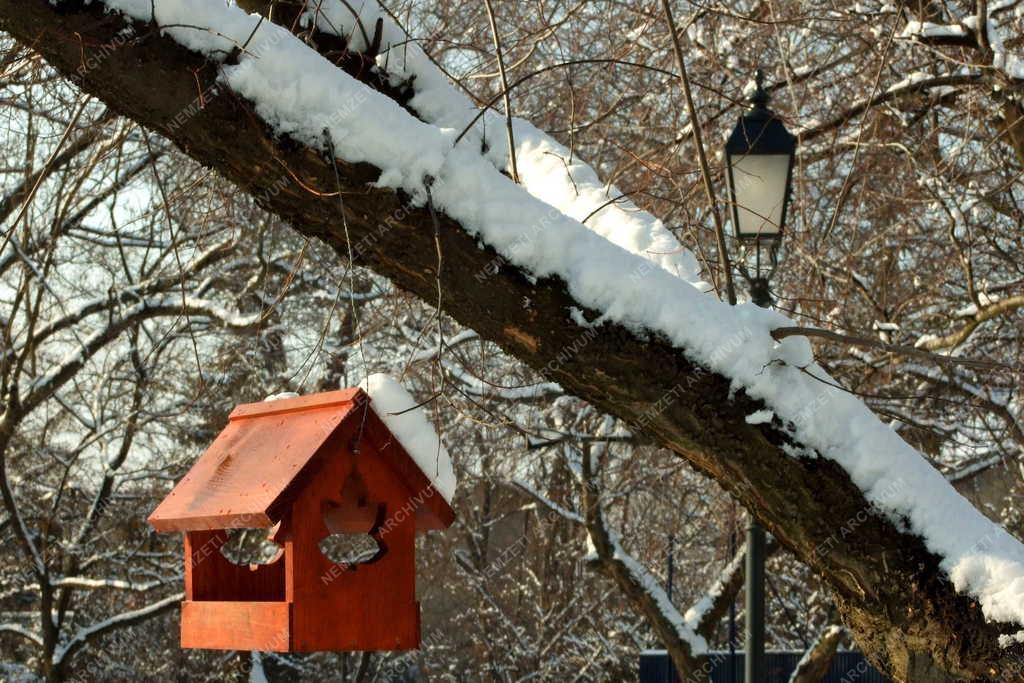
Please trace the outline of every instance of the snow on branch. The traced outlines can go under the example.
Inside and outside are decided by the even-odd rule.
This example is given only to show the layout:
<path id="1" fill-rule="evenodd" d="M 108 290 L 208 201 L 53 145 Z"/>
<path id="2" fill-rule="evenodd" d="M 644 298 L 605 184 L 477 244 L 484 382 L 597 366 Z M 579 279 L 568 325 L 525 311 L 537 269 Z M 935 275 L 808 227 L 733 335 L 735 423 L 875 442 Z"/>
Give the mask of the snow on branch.
<path id="1" fill-rule="evenodd" d="M 71 639 L 56 649 L 53 655 L 53 664 L 56 668 L 81 648 L 97 638 L 113 630 L 130 626 L 152 618 L 177 606 L 184 597 L 184 593 L 177 593 L 139 609 L 125 612 L 118 615 L 79 630 Z"/>
<path id="2" fill-rule="evenodd" d="M 71 588 L 91 590 L 104 589 L 110 589 L 127 590 L 137 592 L 145 592 L 167 584 L 172 581 L 177 582 L 178 578 L 167 581 L 155 580 L 141 583 L 118 579 L 108 578 L 70 577 L 62 577 L 50 581 L 50 585 L 55 588 Z"/>
<path id="3" fill-rule="evenodd" d="M 624 550 L 617 533 L 605 526 L 602 518 L 600 527 L 591 526 L 587 528 L 599 530 L 589 536 L 592 552 L 590 557 L 604 564 L 619 568 L 627 576 L 626 580 L 641 591 L 644 599 L 654 604 L 662 620 L 670 624 L 678 639 L 686 643 L 692 655 L 699 656 L 708 653 L 707 640 L 696 631 L 695 624 L 691 622 L 675 608 L 658 579 L 630 554 Z M 602 535 L 606 536 L 608 542 L 601 542 L 594 539 Z"/>
<path id="4" fill-rule="evenodd" d="M 585 527 L 588 533 L 589 559 L 595 561 L 605 570 L 631 602 L 644 614 L 654 631 L 665 646 L 679 673 L 685 675 L 700 668 L 702 659 L 708 652 L 707 640 L 695 630 L 675 607 L 660 582 L 639 562 L 625 551 L 616 532 L 607 526 L 601 507 L 598 492 L 594 489 L 593 464 L 591 454 L 586 454 L 583 459 L 583 481 L 582 492 Z"/>
<path id="5" fill-rule="evenodd" d="M 43 642 L 41 637 L 39 635 L 16 624 L 10 623 L 0 623 L 0 633 L 10 633 L 26 639 L 37 645 L 41 646 Z"/>
<path id="6" fill-rule="evenodd" d="M 616 188 L 601 181 L 594 169 L 563 145 L 525 120 L 512 117 L 511 123 L 517 174 L 522 187 L 533 196 L 556 210 L 539 217 L 531 230 L 539 232 L 562 214 L 583 222 L 586 227 L 626 250 L 705 290 L 709 287 L 700 280 L 696 257 L 678 242 L 673 234 L 659 219 L 635 205 Z M 455 87 L 415 41 L 373 0 L 361 3 L 355 13 L 351 4 L 342 0 L 324 0 L 304 18 L 322 31 L 351 41 L 353 50 L 366 49 L 358 27 L 382 24 L 381 48 L 376 57 L 377 64 L 387 72 L 393 82 L 409 83 L 414 93 L 409 105 L 422 121 L 457 133 L 454 143 L 460 148 L 483 150 L 483 157 L 498 170 L 511 172 L 511 157 L 508 147 L 499 139 L 488 139 L 488 131 L 505 130 L 506 117 L 489 106 L 480 109 L 462 92 Z"/>
<path id="7" fill-rule="evenodd" d="M 957 23 L 943 24 L 918 21 L 909 21 L 900 34 L 900 38 L 912 40 L 931 45 L 959 45 L 980 48 L 991 56 L 992 67 L 999 70 L 1011 79 L 1024 80 L 1024 58 L 1008 49 L 1004 42 L 1003 33 L 994 16 L 1010 6 L 999 3 L 989 8 L 986 16 L 980 18 L 977 14 L 965 17 Z M 979 27 L 983 22 L 985 28 L 979 32 Z"/>
<path id="8" fill-rule="evenodd" d="M 466 393 L 480 397 L 491 397 L 514 401 L 549 399 L 561 396 L 565 393 L 561 386 L 553 382 L 542 382 L 516 387 L 503 387 L 489 383 L 471 374 L 458 364 L 443 358 L 441 364 L 448 376 L 457 381 Z"/>
<path id="9" fill-rule="evenodd" d="M 962 316 L 968 318 L 967 322 L 957 330 L 941 336 L 931 335 L 923 336 L 915 342 L 915 348 L 934 351 L 953 349 L 965 342 L 978 327 L 983 323 L 1003 315 L 1010 314 L 1021 308 L 1024 308 L 1024 295 L 1018 295 L 995 301 L 968 315 Z"/>
<path id="10" fill-rule="evenodd" d="M 745 574 L 746 543 L 744 543 L 721 572 L 707 591 L 685 612 L 684 619 L 695 631 L 704 635 L 711 635 L 717 627 L 723 612 L 734 599 Z"/>
<path id="11" fill-rule="evenodd" d="M 623 548 L 617 533 L 606 524 L 603 514 L 589 507 L 586 517 L 551 500 L 526 481 L 516 480 L 511 483 L 552 512 L 588 530 L 589 559 L 603 566 L 635 605 L 660 632 L 669 631 L 673 636 L 666 641 L 669 652 L 676 651 L 677 665 L 680 660 L 691 670 L 699 665 L 696 660 L 707 653 L 707 639 L 713 635 L 723 614 L 735 598 L 743 579 L 745 568 L 745 545 L 738 551 L 703 595 L 682 615 L 673 604 L 658 579 Z M 585 479 L 582 486 L 587 504 L 597 506 L 597 495 L 585 491 L 591 485 Z M 769 553 L 779 546 L 772 543 Z"/>
<path id="12" fill-rule="evenodd" d="M 433 360 L 441 356 L 445 349 L 453 349 L 467 342 L 479 339 L 479 335 L 474 331 L 470 330 L 464 330 L 449 338 L 446 338 L 431 348 L 423 349 L 418 351 L 409 358 L 409 363 L 415 363 Z M 413 344 L 417 344 L 417 335 L 410 336 L 406 335 Z"/>
<path id="13" fill-rule="evenodd" d="M 880 92 L 856 102 L 832 118 L 824 122 L 816 122 L 796 131 L 804 143 L 814 140 L 839 128 L 856 117 L 877 106 L 913 94 L 932 91 L 939 93 L 947 93 L 954 87 L 976 84 L 984 79 L 981 73 L 959 73 L 934 76 L 918 72 Z"/>
<path id="14" fill-rule="evenodd" d="M 189 316 L 219 321 L 227 327 L 238 329 L 250 329 L 260 322 L 260 314 L 242 315 L 228 310 L 213 301 L 174 294 L 167 294 L 145 300 L 132 306 L 122 313 L 121 317 L 111 321 L 83 340 L 77 348 L 65 355 L 63 359 L 31 382 L 21 408 L 26 412 L 51 396 L 83 367 L 94 355 L 132 326 L 142 321 L 158 317 L 175 316 Z"/>
<path id="15" fill-rule="evenodd" d="M 581 515 L 577 512 L 564 507 L 556 503 L 545 496 L 529 483 L 523 480 L 517 479 L 511 482 L 513 485 L 521 490 L 551 511 L 557 514 L 563 518 L 576 524 L 582 525 L 586 522 Z"/>
<path id="16" fill-rule="evenodd" d="M 938 24 L 930 22 L 913 21 L 909 21 L 899 35 L 903 38 L 921 38 L 925 39 L 946 38 L 965 38 L 969 35 L 965 26 L 958 24 Z"/>
<path id="17" fill-rule="evenodd" d="M 806 651 L 798 663 L 789 679 L 789 683 L 818 683 L 824 679 L 827 674 L 838 647 L 845 635 L 845 629 L 839 625 L 829 625 Z"/>
<path id="18" fill-rule="evenodd" d="M 230 253 L 234 240 L 224 240 L 213 245 L 199 254 L 191 261 L 183 267 L 163 276 L 156 276 L 139 283 L 109 292 L 106 296 L 93 298 L 80 303 L 72 309 L 68 310 L 61 306 L 63 315 L 41 326 L 23 343 L 8 350 L 9 354 L 22 353 L 30 353 L 39 348 L 47 341 L 59 333 L 70 329 L 93 315 L 102 314 L 110 315 L 126 306 L 137 303 L 180 287 L 183 282 L 222 259 Z"/>

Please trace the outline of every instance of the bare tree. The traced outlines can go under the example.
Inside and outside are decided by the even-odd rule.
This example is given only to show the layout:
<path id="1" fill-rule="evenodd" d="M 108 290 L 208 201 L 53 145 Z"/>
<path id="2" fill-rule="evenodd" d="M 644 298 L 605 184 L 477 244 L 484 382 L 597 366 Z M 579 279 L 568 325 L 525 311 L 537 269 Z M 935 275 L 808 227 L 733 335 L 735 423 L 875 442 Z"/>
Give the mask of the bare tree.
<path id="1" fill-rule="evenodd" d="M 839 9 L 808 7 L 803 3 L 739 2 L 713 8 L 685 6 L 677 15 L 707 139 L 729 127 L 743 82 L 758 60 L 780 64 L 770 88 L 802 142 L 794 225 L 777 297 L 790 314 L 836 334 L 816 349 L 819 362 L 893 421 L 893 427 L 951 471 L 991 460 L 1017 462 L 1020 452 L 1020 341 L 1019 78 L 1010 66 L 1020 31 L 1016 2 L 895 8 L 879 3 Z M 392 191 L 364 187 L 379 176 L 376 168 L 328 159 L 292 140 L 274 137 L 248 103 L 229 94 L 208 99 L 216 75 L 205 59 L 137 26 L 137 40 L 125 41 L 79 79 L 84 88 L 143 124 L 164 131 L 195 158 L 217 168 L 306 236 L 320 238 L 343 257 L 357 260 L 450 315 L 559 385 L 534 385 L 533 398 L 568 391 L 627 421 L 633 438 L 662 444 L 688 460 L 738 498 L 829 585 L 859 644 L 899 680 L 920 666 L 972 677 L 1019 678 L 997 641 L 1016 627 L 987 624 L 965 595 L 956 594 L 921 541 L 875 513 L 842 469 L 827 461 L 796 460 L 784 429 L 745 421 L 763 407 L 658 338 L 641 339 L 620 325 L 602 324 L 581 345 L 579 328 L 564 312 L 581 308 L 557 277 L 537 282 L 431 207 L 412 207 Z M 412 6 L 401 10 L 435 47 L 431 55 L 484 104 L 500 100 L 557 133 L 574 154 L 583 154 L 630 196 L 663 216 L 696 254 L 710 283 L 722 286 L 708 205 L 690 156 L 694 127 L 670 82 L 674 56 L 656 3 L 607 12 L 580 2 L 542 11 L 512 3 L 495 5 L 496 35 L 481 6 Z M 75 74 L 82 60 L 80 45 L 70 39 L 33 43 L 40 26 L 87 37 L 89 45 L 113 45 L 126 23 L 93 7 L 57 12 L 41 2 L 0 4 L 5 29 L 34 46 L 64 74 Z M 370 68 L 373 28 L 359 50 L 322 27 L 302 37 L 350 74 L 418 115 L 408 86 L 385 78 L 387 65 Z M 440 334 L 429 372 L 434 385 L 448 391 L 491 393 L 519 403 L 524 394 L 485 388 L 500 370 L 475 358 L 469 378 Z M 508 86 L 496 87 L 492 39 L 500 32 Z M 951 364 L 906 349 L 986 359 L 988 366 Z M 819 551 L 849 519 L 867 519 L 828 552 Z M 882 548 L 887 558 L 882 566 L 864 561 Z M 928 610 L 890 610 L 890 606 L 923 604 Z M 288 5 L 273 19 L 291 26 Z M 964 645 L 953 654 L 945 646 L 954 637 Z M 567 441 L 586 441 L 592 434 L 570 434 Z M 339 221 L 339 190 L 347 221 Z M 342 328 L 340 339 L 362 338 Z M 552 103 L 552 89 L 568 94 Z"/>

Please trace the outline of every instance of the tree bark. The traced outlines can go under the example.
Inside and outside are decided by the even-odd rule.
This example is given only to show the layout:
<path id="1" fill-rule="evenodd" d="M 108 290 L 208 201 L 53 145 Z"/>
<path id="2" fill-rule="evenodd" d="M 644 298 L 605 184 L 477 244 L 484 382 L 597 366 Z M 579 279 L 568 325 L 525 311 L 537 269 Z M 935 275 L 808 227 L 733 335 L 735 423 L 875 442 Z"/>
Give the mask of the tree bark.
<path id="1" fill-rule="evenodd" d="M 789 683 L 819 683 L 824 679 L 828 672 L 844 634 L 843 629 L 837 626 L 829 626 L 812 645 L 791 676 Z"/>
<path id="2" fill-rule="evenodd" d="M 572 307 L 581 308 L 557 277 L 534 281 L 478 242 L 453 221 L 441 215 L 440 240 L 445 266 L 440 274 L 445 312 L 578 396 L 629 423 L 635 432 L 676 452 L 718 482 L 745 505 L 779 541 L 820 574 L 831 587 L 843 618 L 872 662 L 896 681 L 908 681 L 911 662 L 922 656 L 940 671 L 967 680 L 1024 681 L 1010 664 L 1024 647 L 1000 648 L 997 636 L 1017 632 L 1018 625 L 986 623 L 976 601 L 956 593 L 921 539 L 900 530 L 874 511 L 840 465 L 824 458 L 793 458 L 781 448 L 790 438 L 768 425 L 748 425 L 744 417 L 764 406 L 741 392 L 731 393 L 728 379 L 693 364 L 681 351 L 658 337 L 643 341 L 620 325 L 608 324 L 586 331 L 585 343 L 579 344 L 582 329 L 566 313 Z M 315 195 L 334 191 L 334 171 L 321 153 L 273 134 L 249 104 L 216 83 L 217 67 L 160 34 L 157 26 L 135 25 L 136 39 L 126 42 L 116 37 L 127 26 L 120 16 L 106 14 L 100 3 L 62 2 L 56 7 L 47 0 L 0 0 L 0 27 L 38 52 L 54 67 L 116 111 L 166 135 L 196 160 L 219 171 L 304 235 L 320 238 L 345 258 L 349 249 L 339 216 L 337 198 Z M 380 174 L 372 165 L 339 163 L 352 251 L 360 262 L 431 304 L 437 302 L 437 256 L 429 212 L 408 206 L 397 193 L 369 186 Z M 857 528 L 839 534 L 854 519 Z"/>

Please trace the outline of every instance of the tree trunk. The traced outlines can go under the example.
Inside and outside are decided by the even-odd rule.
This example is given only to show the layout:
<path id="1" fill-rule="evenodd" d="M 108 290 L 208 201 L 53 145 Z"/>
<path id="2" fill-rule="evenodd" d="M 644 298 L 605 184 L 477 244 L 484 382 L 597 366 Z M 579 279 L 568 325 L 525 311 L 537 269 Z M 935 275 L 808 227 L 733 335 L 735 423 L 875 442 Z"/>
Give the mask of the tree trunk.
<path id="1" fill-rule="evenodd" d="M 874 511 L 840 465 L 825 458 L 793 458 L 781 448 L 792 440 L 769 425 L 747 425 L 745 417 L 764 406 L 741 392 L 730 392 L 730 380 L 693 364 L 682 351 L 657 338 L 642 340 L 621 325 L 607 324 L 586 331 L 586 344 L 579 344 L 581 329 L 566 312 L 580 307 L 557 277 L 535 281 L 479 243 L 455 222 L 441 215 L 440 238 L 445 267 L 440 274 L 445 312 L 578 396 L 631 424 L 635 432 L 671 449 L 718 482 L 745 505 L 779 541 L 820 574 L 831 587 L 841 613 L 868 657 L 896 681 L 908 681 L 912 658 L 924 654 L 936 669 L 967 680 L 1024 681 L 1009 665 L 1024 645 L 1001 649 L 997 636 L 1017 632 L 1019 625 L 986 623 L 975 600 L 957 594 L 920 538 L 901 531 Z M 314 195 L 302 186 L 330 193 L 335 185 L 333 168 L 320 153 L 273 134 L 249 104 L 215 83 L 217 68 L 146 25 L 136 25 L 136 41 L 116 40 L 126 23 L 97 4 L 64 2 L 55 7 L 49 0 L 0 0 L 0 27 L 36 50 L 53 66 L 119 112 L 167 136 L 198 161 L 219 171 L 304 235 L 320 238 L 344 256 L 349 253 L 335 198 Z M 427 302 L 437 303 L 437 255 L 428 211 L 407 206 L 397 193 L 369 186 L 380 173 L 370 165 L 339 163 L 352 246 L 359 261 Z M 840 540 L 837 531 L 854 518 L 860 523 Z M 665 408 L 654 415 L 651 405 Z"/>

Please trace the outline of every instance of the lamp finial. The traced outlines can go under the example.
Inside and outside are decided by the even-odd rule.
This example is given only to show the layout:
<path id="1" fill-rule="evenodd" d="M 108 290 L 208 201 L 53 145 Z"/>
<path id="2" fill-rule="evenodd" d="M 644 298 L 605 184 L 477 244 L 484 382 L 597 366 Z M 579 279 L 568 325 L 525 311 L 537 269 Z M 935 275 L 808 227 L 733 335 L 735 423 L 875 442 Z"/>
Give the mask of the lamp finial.
<path id="1" fill-rule="evenodd" d="M 757 68 L 755 74 L 755 82 L 756 88 L 750 99 L 751 104 L 757 109 L 766 109 L 770 99 L 770 95 L 764 87 L 765 76 L 762 68 Z"/>

